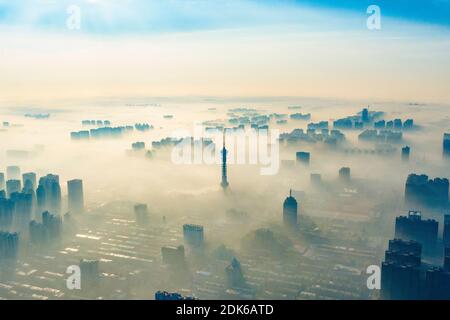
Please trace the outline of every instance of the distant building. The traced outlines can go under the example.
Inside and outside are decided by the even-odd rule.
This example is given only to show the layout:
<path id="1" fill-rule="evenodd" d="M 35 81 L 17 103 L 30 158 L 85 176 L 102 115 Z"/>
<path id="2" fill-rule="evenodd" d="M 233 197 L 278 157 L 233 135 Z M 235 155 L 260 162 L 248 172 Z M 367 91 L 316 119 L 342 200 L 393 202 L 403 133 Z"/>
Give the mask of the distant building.
<path id="1" fill-rule="evenodd" d="M 137 224 L 141 225 L 145 225 L 147 224 L 149 219 L 148 212 L 148 206 L 145 204 L 136 204 L 134 207 L 134 212 Z"/>
<path id="2" fill-rule="evenodd" d="M 443 152 L 445 156 L 450 156 L 450 133 L 444 133 L 443 142 Z"/>
<path id="3" fill-rule="evenodd" d="M 225 269 L 227 280 L 228 285 L 231 287 L 241 287 L 245 286 L 246 282 L 243 273 L 240 263 L 236 258 L 233 258 L 230 264 Z"/>
<path id="4" fill-rule="evenodd" d="M 311 175 L 310 173 L 310 181 L 312 186 L 314 187 L 318 187 L 322 186 L 322 183 L 321 174 L 316 173 L 312 173 Z"/>
<path id="5" fill-rule="evenodd" d="M 348 184 L 351 180 L 351 177 L 350 172 L 351 172 L 349 167 L 342 167 L 339 171 L 339 178 L 340 182 Z"/>
<path id="6" fill-rule="evenodd" d="M 14 207 L 15 203 L 11 199 L 1 198 L 0 199 L 0 230 L 6 231 L 10 230 L 11 226 L 12 226 L 14 213 Z"/>
<path id="7" fill-rule="evenodd" d="M 28 224 L 31 219 L 33 212 L 33 199 L 32 194 L 24 192 L 13 192 L 10 198 L 14 203 L 14 209 L 15 227 L 20 230 L 27 228 Z"/>
<path id="8" fill-rule="evenodd" d="M 422 248 L 420 243 L 413 241 L 406 241 L 398 239 L 389 240 L 389 247 L 385 254 L 385 260 L 382 264 L 381 277 L 381 299 L 404 300 L 418 299 L 420 296 L 420 277 L 421 255 Z"/>
<path id="9" fill-rule="evenodd" d="M 308 166 L 310 163 L 310 153 L 308 152 L 297 152 L 296 155 L 296 162 L 300 164 L 302 164 Z"/>
<path id="10" fill-rule="evenodd" d="M 61 210 L 61 190 L 59 182 L 59 176 L 57 175 L 48 174 L 48 175 L 40 178 L 38 187 L 36 191 L 37 202 L 39 213 L 47 210 L 54 214 L 60 214 Z"/>
<path id="11" fill-rule="evenodd" d="M 100 279 L 99 260 L 94 260 L 82 259 L 79 264 L 81 275 L 81 287 L 82 289 L 89 288 L 87 289 L 92 288 L 98 286 Z"/>
<path id="12" fill-rule="evenodd" d="M 5 259 L 14 259 L 17 257 L 18 251 L 19 241 L 19 237 L 18 233 L 0 232 L 0 262 Z"/>
<path id="13" fill-rule="evenodd" d="M 403 146 L 401 153 L 401 157 L 403 161 L 408 161 L 410 156 L 410 148 L 409 146 L 405 146 L 404 148 Z"/>
<path id="14" fill-rule="evenodd" d="M 450 215 L 448 214 L 446 215 L 444 215 L 444 219 L 443 236 L 443 242 L 445 247 L 450 247 Z"/>
<path id="15" fill-rule="evenodd" d="M 224 130 L 223 141 L 223 147 L 221 152 L 222 156 L 222 169 L 221 186 L 224 191 L 228 188 L 229 184 L 227 177 L 227 156 L 228 152 L 225 146 L 225 132 Z"/>
<path id="16" fill-rule="evenodd" d="M 22 179 L 24 187 L 31 189 L 35 189 L 36 187 L 37 180 L 36 179 L 36 173 L 30 172 L 29 173 L 25 173 L 22 175 Z"/>
<path id="17" fill-rule="evenodd" d="M 7 169 L 7 179 L 10 180 L 17 180 L 21 178 L 20 173 L 20 167 L 18 166 L 8 166 Z"/>
<path id="18" fill-rule="evenodd" d="M 408 206 L 421 206 L 440 207 L 448 205 L 449 197 L 449 180 L 445 178 L 436 178 L 432 180 L 429 180 L 427 175 L 422 175 L 410 174 L 407 179 L 405 187 L 405 200 Z"/>
<path id="19" fill-rule="evenodd" d="M 61 217 L 58 216 L 50 213 L 47 211 L 42 213 L 42 223 L 45 228 L 50 239 L 54 239 L 56 240 L 60 238 L 62 229 L 62 221 Z"/>
<path id="20" fill-rule="evenodd" d="M 4 173 L 0 172 L 0 190 L 4 190 L 5 188 L 5 177 Z"/>
<path id="21" fill-rule="evenodd" d="M 369 112 L 368 108 L 364 108 L 361 113 L 361 121 L 364 122 L 369 122 Z"/>
<path id="22" fill-rule="evenodd" d="M 157 291 L 155 294 L 155 300 L 197 300 L 193 297 L 187 296 L 184 296 L 178 293 L 174 292 L 173 293 L 164 291 Z"/>
<path id="23" fill-rule="evenodd" d="M 294 230 L 297 226 L 297 211 L 298 207 L 297 202 L 293 196 L 292 198 L 292 191 L 291 189 L 289 197 L 286 198 L 283 204 L 283 220 L 284 226 L 290 228 L 294 228 Z"/>
<path id="24" fill-rule="evenodd" d="M 421 213 L 416 211 L 410 211 L 407 216 L 401 216 L 396 218 L 395 227 L 395 237 L 399 239 L 406 240 L 411 240 L 419 242 L 422 246 L 425 253 L 431 253 L 435 251 L 437 243 L 438 233 L 438 221 L 430 219 L 424 220 L 421 219 Z"/>
<path id="25" fill-rule="evenodd" d="M 183 231 L 184 239 L 186 243 L 192 246 L 199 247 L 203 245 L 204 241 L 204 230 L 203 226 L 199 225 L 190 224 L 186 224 L 184 225 L 183 226 Z"/>
<path id="26" fill-rule="evenodd" d="M 164 263 L 166 264 L 173 265 L 177 266 L 184 265 L 185 261 L 185 252 L 184 247 L 185 246 L 181 245 L 177 247 L 165 246 L 161 248 L 162 258 Z"/>
<path id="27" fill-rule="evenodd" d="M 11 197 L 11 194 L 16 192 L 20 192 L 21 190 L 21 181 L 19 180 L 8 180 L 6 183 L 6 189 L 7 197 Z"/>
<path id="28" fill-rule="evenodd" d="M 67 182 L 68 192 L 68 206 L 69 212 L 75 213 L 83 213 L 84 211 L 84 204 L 83 185 L 82 180 L 78 179 L 74 179 Z"/>

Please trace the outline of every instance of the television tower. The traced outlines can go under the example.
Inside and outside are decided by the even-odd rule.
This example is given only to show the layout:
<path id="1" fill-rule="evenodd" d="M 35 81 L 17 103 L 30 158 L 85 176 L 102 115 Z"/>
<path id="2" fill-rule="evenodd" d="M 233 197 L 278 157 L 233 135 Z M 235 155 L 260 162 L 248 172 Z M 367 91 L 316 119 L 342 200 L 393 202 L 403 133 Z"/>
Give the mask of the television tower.
<path id="1" fill-rule="evenodd" d="M 228 188 L 229 184 L 227 178 L 227 151 L 225 147 L 225 129 L 223 135 L 223 140 L 222 159 L 222 177 L 221 186 L 224 191 Z"/>

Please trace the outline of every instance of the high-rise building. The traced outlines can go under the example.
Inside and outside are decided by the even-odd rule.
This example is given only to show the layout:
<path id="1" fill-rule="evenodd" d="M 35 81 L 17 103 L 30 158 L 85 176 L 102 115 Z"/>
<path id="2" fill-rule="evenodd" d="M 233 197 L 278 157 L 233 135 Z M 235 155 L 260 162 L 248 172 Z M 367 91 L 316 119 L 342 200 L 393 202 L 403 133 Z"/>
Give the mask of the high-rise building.
<path id="1" fill-rule="evenodd" d="M 445 178 L 436 178 L 432 180 L 429 180 L 427 175 L 422 175 L 410 174 L 407 179 L 405 187 L 405 200 L 408 205 L 438 207 L 447 206 L 449 201 L 449 180 Z"/>
<path id="2" fill-rule="evenodd" d="M 20 173 L 20 167 L 18 166 L 8 166 L 7 169 L 7 179 L 10 180 L 17 180 L 21 178 Z"/>
<path id="3" fill-rule="evenodd" d="M 418 299 L 420 296 L 420 277 L 421 255 L 421 247 L 420 243 L 413 241 L 406 241 L 398 239 L 389 240 L 389 247 L 385 254 L 385 260 L 382 264 L 381 277 L 381 297 L 384 299 L 403 300 Z"/>
<path id="4" fill-rule="evenodd" d="M 155 294 L 155 300 L 197 300 L 193 297 L 187 296 L 184 296 L 178 293 L 174 292 L 161 291 L 157 291 Z"/>
<path id="5" fill-rule="evenodd" d="M 60 215 L 61 209 L 61 190 L 59 182 L 59 176 L 50 174 L 49 175 L 39 178 L 39 185 L 36 192 L 38 208 L 41 212 L 47 210 L 54 214 Z"/>
<path id="6" fill-rule="evenodd" d="M 81 288 L 84 289 L 88 289 L 96 287 L 99 283 L 100 279 L 99 260 L 94 260 L 82 259 L 79 264 L 81 276 Z"/>
<path id="7" fill-rule="evenodd" d="M 230 264 L 225 269 L 227 280 L 228 285 L 231 287 L 241 287 L 245 286 L 245 280 L 241 266 L 239 261 L 235 258 L 233 258 Z"/>
<path id="8" fill-rule="evenodd" d="M 361 113 L 361 118 L 362 122 L 369 122 L 369 112 L 368 108 L 364 108 Z"/>
<path id="9" fill-rule="evenodd" d="M 351 175 L 350 172 L 351 172 L 349 167 L 342 167 L 339 171 L 339 181 L 343 183 L 349 183 L 351 179 Z"/>
<path id="10" fill-rule="evenodd" d="M 444 219 L 443 236 L 443 242 L 445 247 L 450 247 L 450 214 L 446 214 L 448 215 L 444 215 Z"/>
<path id="11" fill-rule="evenodd" d="M 450 273 L 447 271 L 439 267 L 431 267 L 426 270 L 425 279 L 425 286 L 423 290 L 424 297 L 422 298 L 433 300 L 450 300 Z"/>
<path id="12" fill-rule="evenodd" d="M 204 230 L 203 226 L 199 225 L 190 224 L 186 224 L 184 225 L 183 226 L 183 231 L 184 239 L 186 243 L 192 246 L 199 247 L 203 245 L 204 239 Z"/>
<path id="13" fill-rule="evenodd" d="M 444 249 L 444 267 L 443 267 L 446 272 L 450 272 L 450 248 L 449 246 L 445 246 Z"/>
<path id="14" fill-rule="evenodd" d="M 395 227 L 395 237 L 399 239 L 406 240 L 413 240 L 418 242 L 422 245 L 424 253 L 433 253 L 436 249 L 438 234 L 438 222 L 432 219 L 422 220 L 420 212 L 414 211 L 409 211 L 408 216 L 401 216 L 396 218 Z"/>
<path id="15" fill-rule="evenodd" d="M 42 223 L 45 229 L 49 239 L 53 240 L 57 240 L 60 238 L 62 229 L 62 221 L 61 217 L 58 216 L 47 211 L 46 211 L 42 213 Z"/>
<path id="16" fill-rule="evenodd" d="M 403 161 L 408 161 L 410 156 L 410 148 L 409 146 L 405 146 L 404 148 L 403 146 L 401 153 L 401 157 Z"/>
<path id="17" fill-rule="evenodd" d="M 0 190 L 4 190 L 5 188 L 5 177 L 4 173 L 0 172 Z"/>
<path id="18" fill-rule="evenodd" d="M 17 257 L 18 251 L 19 236 L 18 233 L 0 232 L 0 262 L 4 259 L 14 259 Z"/>
<path id="19" fill-rule="evenodd" d="M 20 192 L 21 190 L 21 181 L 19 180 L 8 180 L 6 183 L 6 189 L 7 197 L 11 197 L 11 194 L 16 192 Z"/>
<path id="20" fill-rule="evenodd" d="M 0 198 L 0 230 L 6 231 L 10 230 L 11 227 L 13 222 L 14 211 L 14 207 L 15 203 L 10 199 L 2 198 Z"/>
<path id="21" fill-rule="evenodd" d="M 148 223 L 149 217 L 148 212 L 148 208 L 147 204 L 136 204 L 134 207 L 134 211 L 136 219 L 136 222 L 140 225 L 145 225 Z"/>
<path id="22" fill-rule="evenodd" d="M 300 151 L 296 153 L 296 162 L 300 164 L 308 166 L 310 163 L 310 153 L 308 152 L 302 152 Z"/>
<path id="23" fill-rule="evenodd" d="M 289 196 L 285 200 L 283 204 L 283 220 L 284 226 L 290 228 L 294 228 L 294 230 L 297 226 L 297 208 L 298 210 L 297 202 L 293 196 L 292 198 L 292 191 L 291 189 Z"/>
<path id="24" fill-rule="evenodd" d="M 22 176 L 22 177 L 24 188 L 31 189 L 35 189 L 36 187 L 36 175 L 34 172 L 30 172 L 28 173 L 24 173 Z"/>
<path id="25" fill-rule="evenodd" d="M 78 179 L 74 179 L 67 182 L 68 192 L 68 202 L 69 212 L 76 213 L 82 213 L 84 210 L 84 206 L 83 185 L 82 180 Z"/>
<path id="26" fill-rule="evenodd" d="M 32 216 L 33 211 L 33 207 L 32 194 L 24 192 L 13 192 L 10 198 L 14 203 L 14 215 L 15 225 L 18 230 L 23 230 L 27 228 Z"/>
<path id="27" fill-rule="evenodd" d="M 223 147 L 221 152 L 222 156 L 222 172 L 221 187 L 225 190 L 228 188 L 229 184 L 227 177 L 227 153 L 228 153 L 225 147 L 225 132 L 224 130 L 223 141 Z"/>
<path id="28" fill-rule="evenodd" d="M 312 186 L 315 187 L 321 187 L 322 185 L 322 183 L 321 174 L 315 173 L 311 173 L 310 176 L 310 181 Z"/>
<path id="29" fill-rule="evenodd" d="M 450 156 L 450 133 L 444 133 L 443 142 L 443 152 L 445 156 Z"/>
<path id="30" fill-rule="evenodd" d="M 185 246 L 181 245 L 177 247 L 167 246 L 165 246 L 161 248 L 162 258 L 164 263 L 167 264 L 171 265 L 180 266 L 184 265 L 185 261 L 185 252 L 184 247 Z"/>

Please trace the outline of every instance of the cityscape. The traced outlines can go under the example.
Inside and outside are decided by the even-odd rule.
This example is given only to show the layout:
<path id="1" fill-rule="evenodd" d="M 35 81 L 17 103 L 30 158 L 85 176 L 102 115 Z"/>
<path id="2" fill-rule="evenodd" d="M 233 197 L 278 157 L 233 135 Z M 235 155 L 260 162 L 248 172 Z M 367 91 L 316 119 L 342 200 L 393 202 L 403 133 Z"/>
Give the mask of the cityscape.
<path id="1" fill-rule="evenodd" d="M 53 48 L 54 24 L 42 28 L 35 20 L 29 22 L 40 31 L 24 29 L 13 18 L 11 6 L 0 1 L 0 31 L 7 38 L 8 30 L 42 37 L 40 45 L 26 47 L 9 37 L 1 53 L 0 94 L 0 300 L 450 300 L 450 130 L 448 24 L 437 19 L 431 29 L 414 20 L 409 22 L 419 38 L 390 42 L 382 60 L 377 61 L 379 88 L 361 79 L 358 72 L 371 69 L 372 55 L 362 49 L 358 32 L 367 32 L 375 43 L 385 44 L 389 37 L 406 37 L 406 28 L 398 21 L 409 17 L 386 16 L 382 30 L 365 30 L 369 11 L 360 13 L 363 24 L 362 31 L 339 30 L 355 41 L 337 48 L 326 35 L 304 30 L 284 31 L 281 19 L 291 20 L 295 9 L 310 17 L 327 10 L 312 6 L 302 11 L 293 4 L 257 4 L 250 0 L 240 3 L 273 22 L 261 25 L 250 17 L 247 25 L 236 16 L 236 27 L 222 21 L 205 25 L 192 23 L 181 8 L 183 24 L 154 22 L 163 29 L 157 31 L 127 30 L 124 35 L 115 30 L 99 31 L 103 21 L 87 23 L 63 40 L 59 49 Z M 279 51 L 305 46 L 306 54 L 321 56 L 327 50 L 336 50 L 336 70 L 349 68 L 348 74 L 334 74 L 336 82 L 324 75 L 329 62 L 322 64 L 311 58 L 302 66 L 292 60 L 295 55 L 277 52 L 270 46 L 277 44 Z M 145 36 L 163 47 L 148 48 L 138 36 Z M 89 5 L 81 0 L 82 17 L 90 21 Z M 205 4 L 192 4 L 192 12 L 214 10 Z M 424 84 L 411 80 L 410 84 L 399 81 L 422 74 Z M 218 58 L 212 56 L 237 46 L 242 48 Z M 345 8 L 350 19 L 360 17 L 354 8 Z M 63 20 L 77 13 L 76 6 L 63 13 Z M 286 77 L 270 72 L 279 63 Z M 286 45 L 298 33 L 304 42 Z M 234 17 L 236 3 L 222 13 Z M 264 48 L 265 35 L 269 52 L 249 57 Z M 403 63 L 417 63 L 405 72 Z M 235 28 L 244 32 L 229 39 Z M 64 67 L 74 74 L 64 76 Z M 351 40 L 342 35 L 341 44 Z M 379 38 L 372 32 L 384 32 Z M 267 64 L 267 69 L 254 71 Z"/>

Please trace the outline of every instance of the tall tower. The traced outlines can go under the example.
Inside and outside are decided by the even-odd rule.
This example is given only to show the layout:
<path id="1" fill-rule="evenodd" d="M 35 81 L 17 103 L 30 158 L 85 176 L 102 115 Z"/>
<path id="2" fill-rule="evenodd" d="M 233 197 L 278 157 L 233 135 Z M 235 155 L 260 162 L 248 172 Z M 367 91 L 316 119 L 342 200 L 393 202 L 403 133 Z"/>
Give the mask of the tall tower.
<path id="1" fill-rule="evenodd" d="M 289 197 L 286 198 L 283 204 L 283 222 L 286 228 L 295 229 L 297 226 L 297 211 L 298 205 L 296 200 L 292 195 L 292 190 L 290 190 Z"/>
<path id="2" fill-rule="evenodd" d="M 222 159 L 222 174 L 221 187 L 225 190 L 228 188 L 229 184 L 227 178 L 227 151 L 225 147 L 225 129 L 223 135 L 223 140 Z"/>

